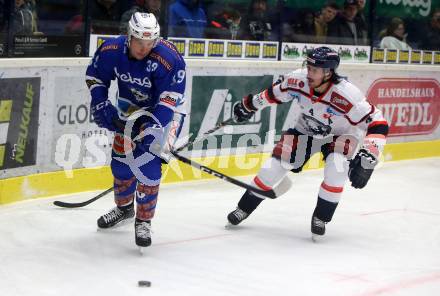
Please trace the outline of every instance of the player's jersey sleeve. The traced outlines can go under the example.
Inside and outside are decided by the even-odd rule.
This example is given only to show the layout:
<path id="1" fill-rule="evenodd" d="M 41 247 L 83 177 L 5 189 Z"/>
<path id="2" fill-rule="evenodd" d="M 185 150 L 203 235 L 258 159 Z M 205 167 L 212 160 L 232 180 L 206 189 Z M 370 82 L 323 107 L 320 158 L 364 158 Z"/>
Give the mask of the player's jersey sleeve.
<path id="1" fill-rule="evenodd" d="M 186 113 L 182 110 L 186 104 L 184 95 L 186 82 L 186 66 L 182 57 L 174 52 L 162 55 L 159 53 L 153 52 L 151 55 L 152 58 L 157 60 L 159 65 L 154 81 L 155 85 L 155 91 L 154 96 L 159 98 L 158 103 L 153 113 L 163 126 L 166 126 L 172 119 L 175 111 L 176 112 Z"/>
<path id="2" fill-rule="evenodd" d="M 91 94 L 93 100 L 98 102 L 105 101 L 108 97 L 108 88 L 110 87 L 111 81 L 115 79 L 114 67 L 117 60 L 117 55 L 116 51 L 120 50 L 119 46 L 114 40 L 110 40 L 103 43 L 98 49 L 95 53 L 86 71 L 86 82 Z"/>
<path id="3" fill-rule="evenodd" d="M 245 99 L 244 103 L 247 109 L 254 111 L 264 108 L 272 104 L 281 104 L 287 102 L 292 101 L 292 97 L 290 93 L 296 91 L 305 91 L 300 87 L 304 87 L 306 84 L 304 80 L 304 76 L 301 70 L 297 70 L 290 73 L 282 77 L 272 85 L 263 91 L 255 95 L 251 98 Z"/>
<path id="4" fill-rule="evenodd" d="M 386 136 L 388 131 L 388 124 L 383 116 L 382 112 L 373 105 L 369 103 L 362 92 L 352 84 L 347 82 L 342 82 L 343 87 L 335 89 L 331 99 L 332 104 L 338 105 L 347 111 L 345 115 L 346 118 L 351 124 L 356 126 L 365 131 L 366 131 L 367 135 L 370 133 L 380 133 Z"/>
<path id="5" fill-rule="evenodd" d="M 333 90 L 331 94 L 330 103 L 334 106 L 339 110 L 343 111 L 345 117 L 351 125 L 358 125 L 363 122 L 375 111 L 375 107 L 369 103 L 366 99 L 364 95 L 357 87 L 350 83 L 344 80 L 339 83 Z"/>
<path id="6" fill-rule="evenodd" d="M 370 150 L 375 150 L 377 155 L 382 151 L 386 141 L 386 137 L 388 133 L 388 124 L 383 116 L 382 112 L 373 105 L 369 103 L 361 91 L 351 83 L 344 81 L 341 87 L 339 87 L 333 92 L 337 95 L 333 94 L 331 100 L 332 104 L 341 106 L 341 109 L 344 105 L 347 111 L 345 116 L 349 123 L 364 131 L 365 135 L 364 142 L 364 146 L 368 146 Z M 339 92 L 342 96 L 338 96 Z"/>

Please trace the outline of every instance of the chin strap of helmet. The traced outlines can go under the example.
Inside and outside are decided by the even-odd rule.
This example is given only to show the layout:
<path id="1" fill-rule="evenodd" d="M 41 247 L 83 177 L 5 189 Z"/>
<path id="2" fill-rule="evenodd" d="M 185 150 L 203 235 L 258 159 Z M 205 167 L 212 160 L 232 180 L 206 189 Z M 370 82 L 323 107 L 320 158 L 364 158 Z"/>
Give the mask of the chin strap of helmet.
<path id="1" fill-rule="evenodd" d="M 320 87 L 324 84 L 330 81 L 332 78 L 334 74 L 334 69 L 330 76 L 328 79 L 323 79 L 323 81 L 316 87 L 314 88 L 316 89 Z M 323 69 L 325 73 L 324 76 L 324 78 L 327 73 L 327 71 L 332 71 L 331 69 Z"/>

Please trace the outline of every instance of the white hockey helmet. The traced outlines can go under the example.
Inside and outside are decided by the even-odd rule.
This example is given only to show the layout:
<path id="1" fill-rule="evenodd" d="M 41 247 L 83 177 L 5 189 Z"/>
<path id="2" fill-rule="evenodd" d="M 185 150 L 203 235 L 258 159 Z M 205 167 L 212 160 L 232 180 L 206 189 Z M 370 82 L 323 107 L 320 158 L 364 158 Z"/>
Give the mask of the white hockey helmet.
<path id="1" fill-rule="evenodd" d="M 154 40 L 156 45 L 160 38 L 160 27 L 154 14 L 150 13 L 145 13 L 135 12 L 132 16 L 128 24 L 128 39 L 129 43 L 132 37 L 143 40 Z"/>

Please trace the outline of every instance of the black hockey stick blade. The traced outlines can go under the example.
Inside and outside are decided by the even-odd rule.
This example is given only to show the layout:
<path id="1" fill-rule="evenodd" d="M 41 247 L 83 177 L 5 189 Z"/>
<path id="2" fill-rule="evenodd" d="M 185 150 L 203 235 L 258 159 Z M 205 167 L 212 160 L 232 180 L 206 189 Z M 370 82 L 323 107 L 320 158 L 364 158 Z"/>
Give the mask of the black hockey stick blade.
<path id="1" fill-rule="evenodd" d="M 223 180 L 253 192 L 268 198 L 274 199 L 289 190 L 292 184 L 289 178 L 285 177 L 277 187 L 277 190 L 272 189 L 270 190 L 262 190 L 246 183 L 240 181 L 234 178 L 228 176 L 215 170 L 209 168 L 180 155 L 174 151 L 170 152 L 180 161 L 196 168 L 204 172 Z"/>
<path id="2" fill-rule="evenodd" d="M 60 201 L 55 201 L 52 203 L 56 206 L 66 208 L 77 208 L 86 206 L 91 203 L 99 199 L 104 196 L 113 191 L 113 187 L 112 187 L 92 198 L 83 202 L 73 203 L 66 202 Z"/>

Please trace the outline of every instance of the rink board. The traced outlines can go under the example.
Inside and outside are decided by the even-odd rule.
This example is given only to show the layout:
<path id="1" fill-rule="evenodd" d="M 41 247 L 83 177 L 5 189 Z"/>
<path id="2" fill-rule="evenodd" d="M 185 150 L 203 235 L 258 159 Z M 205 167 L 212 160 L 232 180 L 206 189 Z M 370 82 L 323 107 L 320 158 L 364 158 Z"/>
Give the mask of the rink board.
<path id="1" fill-rule="evenodd" d="M 5 204 L 29 199 L 89 191 L 104 190 L 112 186 L 112 177 L 111 172 L 108 166 L 89 169 L 75 169 L 70 176 L 63 171 L 31 175 L 0 180 L 0 204 Z M 267 153 L 257 154 L 195 158 L 194 160 L 230 176 L 242 176 L 256 174 L 264 161 L 271 155 Z M 434 141 L 386 144 L 381 160 L 390 161 L 394 161 L 430 157 L 440 157 L 440 140 Z M 164 178 L 163 183 L 176 183 L 176 182 L 215 178 L 211 175 L 202 172 L 185 164 L 179 163 L 173 160 L 170 164 L 163 167 Z M 315 169 L 322 168 L 324 164 L 320 154 L 315 154 L 306 165 L 305 169 Z M 243 170 L 243 166 L 249 167 Z"/>
<path id="2" fill-rule="evenodd" d="M 61 59 L 0 59 L 1 76 L 0 85 L 0 204 L 27 199 L 86 191 L 105 189 L 111 187 L 111 176 L 109 168 L 112 135 L 97 127 L 90 115 L 90 97 L 84 81 L 85 69 L 90 60 L 86 58 L 77 59 L 65 58 Z M 354 64 L 342 64 L 339 71 L 363 91 L 369 100 L 381 109 L 390 122 L 390 131 L 384 156 L 385 161 L 413 158 L 439 156 L 440 124 L 440 67 L 433 66 Z M 258 92 L 277 80 L 279 76 L 302 66 L 300 62 L 259 61 L 187 60 L 187 82 L 185 95 L 189 102 L 189 112 L 182 129 L 181 137 L 193 140 L 220 122 L 231 117 L 233 104 L 240 100 L 244 94 Z M 295 104 L 288 103 L 281 105 L 274 105 L 258 112 L 248 123 L 228 125 L 202 144 L 197 142 L 189 152 L 192 158 L 208 166 L 234 176 L 255 174 L 279 138 L 282 131 L 294 126 L 293 118 L 295 113 Z M 185 166 L 175 164 L 165 178 L 164 182 L 177 182 L 212 177 Z M 309 163 L 312 168 L 320 167 L 320 158 L 315 158 Z M 116 91 L 113 83 L 109 93 L 111 99 Z"/>

